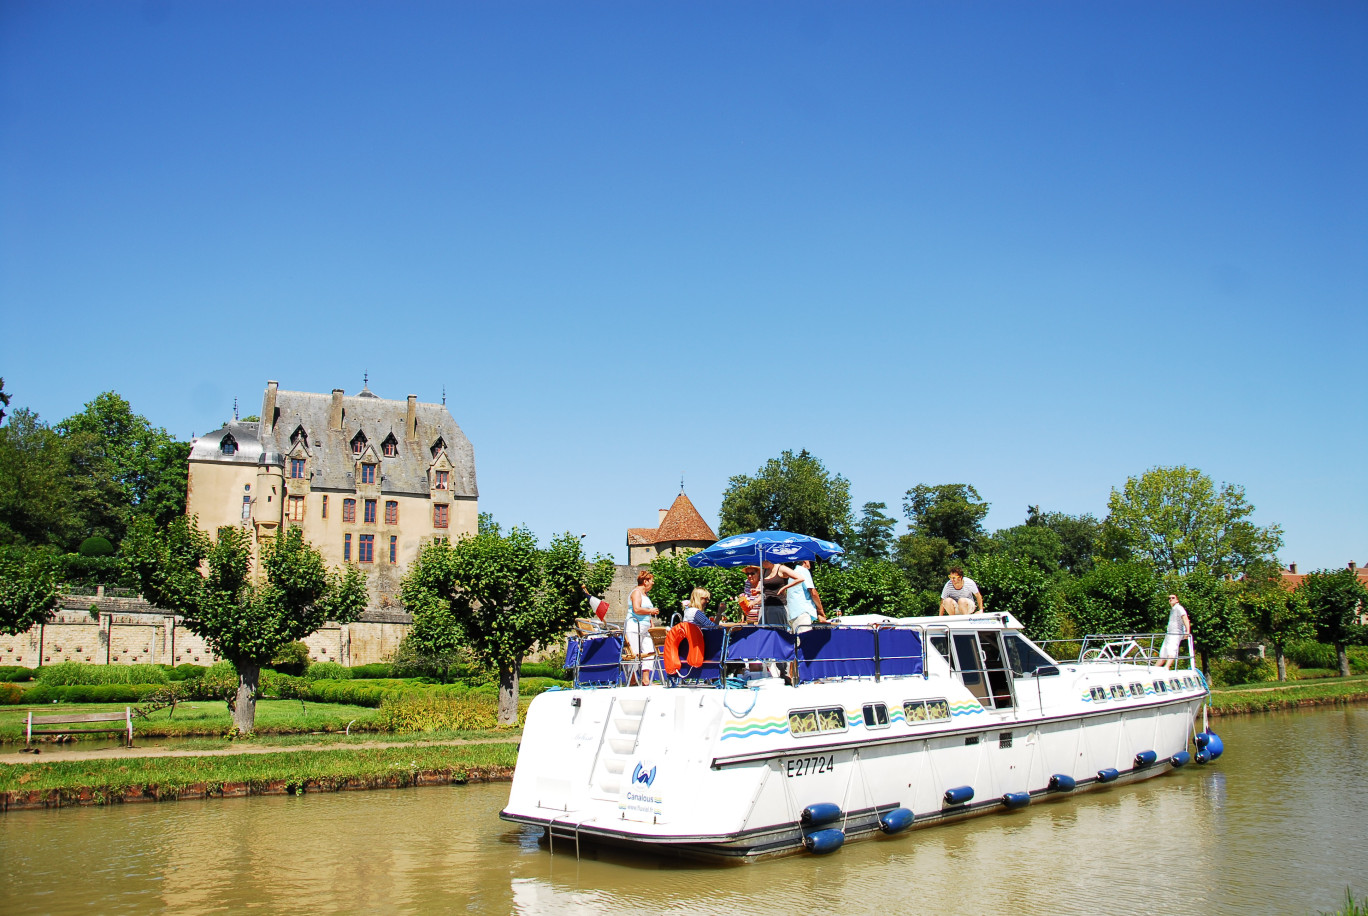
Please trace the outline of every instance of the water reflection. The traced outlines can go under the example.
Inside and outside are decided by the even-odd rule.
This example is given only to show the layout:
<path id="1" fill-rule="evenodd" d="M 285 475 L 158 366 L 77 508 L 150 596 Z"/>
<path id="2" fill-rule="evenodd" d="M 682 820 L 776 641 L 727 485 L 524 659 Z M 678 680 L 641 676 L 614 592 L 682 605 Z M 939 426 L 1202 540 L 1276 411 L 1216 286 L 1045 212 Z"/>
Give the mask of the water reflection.
<path id="1" fill-rule="evenodd" d="M 715 867 L 586 848 L 578 861 L 571 843 L 558 843 L 552 856 L 534 831 L 497 821 L 507 785 L 14 813 L 0 817 L 0 910 L 8 914 L 177 911 L 432 912 L 547 914 L 839 913 L 860 914 L 924 908 L 939 913 L 1309 913 L 1336 908 L 1348 883 L 1368 891 L 1368 855 L 1362 842 L 1368 807 L 1368 763 L 1356 751 L 1368 742 L 1368 708 L 1221 721 L 1229 750 L 1215 767 L 1191 768 L 1149 782 L 877 841 L 856 843 L 827 858 L 796 857 L 748 866 Z"/>

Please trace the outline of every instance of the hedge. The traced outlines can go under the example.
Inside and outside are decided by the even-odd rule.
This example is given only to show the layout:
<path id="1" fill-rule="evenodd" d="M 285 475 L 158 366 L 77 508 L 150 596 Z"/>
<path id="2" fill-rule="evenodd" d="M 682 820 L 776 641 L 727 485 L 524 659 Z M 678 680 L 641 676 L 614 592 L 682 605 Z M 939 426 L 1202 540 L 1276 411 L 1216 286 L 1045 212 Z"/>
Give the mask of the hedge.
<path id="1" fill-rule="evenodd" d="M 9 682 L 13 683 L 31 681 L 36 675 L 36 670 L 21 666 L 0 666 L 0 682 Z"/>

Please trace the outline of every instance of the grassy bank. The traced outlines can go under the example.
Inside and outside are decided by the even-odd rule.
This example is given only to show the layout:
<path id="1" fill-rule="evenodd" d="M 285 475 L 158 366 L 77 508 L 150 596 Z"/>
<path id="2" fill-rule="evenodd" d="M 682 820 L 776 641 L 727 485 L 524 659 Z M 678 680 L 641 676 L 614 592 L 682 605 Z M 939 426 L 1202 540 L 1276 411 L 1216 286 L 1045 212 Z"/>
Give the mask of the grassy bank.
<path id="1" fill-rule="evenodd" d="M 345 732 L 350 724 L 352 733 L 374 731 L 378 709 L 341 704 L 321 703 L 301 703 L 296 700 L 262 700 L 257 703 L 256 735 L 282 735 Z M 232 728 L 232 718 L 225 702 L 211 701 L 178 703 L 173 716 L 168 708 L 134 720 L 135 738 L 180 737 L 216 737 L 228 734 Z M 31 706 L 0 706 L 0 744 L 23 743 L 27 714 L 31 709 L 35 716 L 92 712 L 120 711 L 129 704 L 46 704 Z"/>
<path id="2" fill-rule="evenodd" d="M 1356 676 L 1348 678 L 1321 679 L 1311 682 L 1291 682 L 1283 685 L 1263 683 L 1216 689 L 1211 693 L 1211 715 L 1233 715 L 1321 706 L 1368 702 L 1368 677 Z"/>
<path id="3" fill-rule="evenodd" d="M 506 778 L 517 759 L 516 743 L 455 746 L 418 746 L 398 748 L 318 750 L 218 757 L 166 757 L 131 760 L 67 760 L 18 765 L 0 765 L 0 808 L 44 807 L 129 801 L 273 794 L 303 794 L 308 792 L 458 783 L 473 779 Z"/>

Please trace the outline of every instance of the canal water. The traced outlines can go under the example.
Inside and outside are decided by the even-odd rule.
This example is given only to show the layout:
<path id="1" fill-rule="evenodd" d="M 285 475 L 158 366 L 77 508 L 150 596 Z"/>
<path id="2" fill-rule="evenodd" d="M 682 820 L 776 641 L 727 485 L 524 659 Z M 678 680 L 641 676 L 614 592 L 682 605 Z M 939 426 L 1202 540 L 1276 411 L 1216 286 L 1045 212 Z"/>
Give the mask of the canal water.
<path id="1" fill-rule="evenodd" d="M 1006 813 L 849 846 L 827 857 L 800 856 L 740 866 L 683 865 L 606 851 L 577 859 L 568 844 L 549 853 L 535 833 L 498 820 L 508 784 L 18 812 L 0 815 L 0 913 L 291 912 L 557 914 L 843 914 L 1184 914 L 1241 913 L 1311 914 L 1338 908 L 1347 885 L 1368 893 L 1368 706 L 1217 720 L 1228 750 L 1215 764 Z"/>

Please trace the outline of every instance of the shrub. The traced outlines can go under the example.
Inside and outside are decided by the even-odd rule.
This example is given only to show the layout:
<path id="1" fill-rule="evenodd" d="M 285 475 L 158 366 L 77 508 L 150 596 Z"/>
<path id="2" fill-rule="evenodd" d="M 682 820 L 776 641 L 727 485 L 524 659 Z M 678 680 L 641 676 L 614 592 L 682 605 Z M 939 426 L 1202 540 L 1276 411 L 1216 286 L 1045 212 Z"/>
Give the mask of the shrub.
<path id="1" fill-rule="evenodd" d="M 521 665 L 520 674 L 521 678 L 543 678 L 564 679 L 565 673 L 562 656 L 561 663 L 554 663 L 549 660 L 545 662 L 535 663 L 525 663 Z"/>
<path id="2" fill-rule="evenodd" d="M 345 680 L 350 679 L 354 676 L 352 671 L 342 664 L 335 662 L 318 662 L 310 665 L 304 673 L 304 677 L 310 681 L 323 679 L 334 680 Z"/>
<path id="3" fill-rule="evenodd" d="M 1338 676 L 1339 668 L 1336 650 L 1333 645 L 1309 641 L 1289 644 L 1285 651 L 1286 657 L 1304 669 L 1330 669 L 1333 676 Z M 1368 647 L 1360 646 L 1349 646 L 1347 652 L 1351 674 L 1368 674 Z"/>
<path id="4" fill-rule="evenodd" d="M 21 666 L 0 666 L 0 681 L 7 682 L 23 682 L 32 680 L 36 675 L 36 670 Z"/>
<path id="5" fill-rule="evenodd" d="M 62 686 L 128 684 L 164 684 L 169 681 L 163 666 L 150 664 L 126 665 L 98 665 L 73 662 L 63 662 L 55 665 L 45 666 L 38 672 L 37 681 L 46 686 Z"/>
<path id="6" fill-rule="evenodd" d="M 1277 677 L 1276 662 L 1270 657 L 1247 662 L 1234 659 L 1218 658 L 1211 661 L 1211 679 L 1213 686 L 1234 686 L 1244 684 L 1275 681 Z"/>
<path id="7" fill-rule="evenodd" d="M 106 557 L 114 554 L 114 547 L 109 540 L 101 536 L 93 536 L 87 538 L 79 545 L 78 552 L 81 557 Z"/>
<path id="8" fill-rule="evenodd" d="M 519 686 L 519 695 L 526 697 L 534 696 L 554 686 L 568 687 L 570 682 L 561 678 L 541 677 L 525 677 L 520 679 Z"/>
<path id="9" fill-rule="evenodd" d="M 393 668 L 389 663 L 377 663 L 368 665 L 358 666 L 349 669 L 351 679 L 386 679 L 394 677 Z"/>
<path id="10" fill-rule="evenodd" d="M 86 684 L 49 686 L 41 683 L 23 692 L 22 702 L 26 704 L 51 703 L 140 703 L 146 696 L 165 688 L 162 684 L 118 684 L 90 685 Z"/>
<path id="11" fill-rule="evenodd" d="M 190 663 L 185 663 L 166 670 L 167 676 L 170 681 L 179 681 L 192 680 L 202 678 L 209 671 L 209 667 Z"/>
<path id="12" fill-rule="evenodd" d="M 311 665 L 311 661 L 308 647 L 301 641 L 293 641 L 280 648 L 270 662 L 270 667 L 283 674 L 297 677 L 302 676 Z"/>
<path id="13" fill-rule="evenodd" d="M 0 683 L 0 705 L 15 705 L 19 704 L 23 701 L 24 689 L 17 684 L 13 683 Z"/>
<path id="14" fill-rule="evenodd" d="M 323 702 L 356 705 L 374 708 L 380 706 L 386 695 L 397 690 L 394 685 L 369 681 L 358 682 L 350 680 L 316 680 L 307 683 L 301 698 L 318 702 Z"/>
<path id="15" fill-rule="evenodd" d="M 407 692 L 385 700 L 375 721 L 384 729 L 404 733 L 451 730 L 494 729 L 497 725 L 497 700 L 484 695 L 453 696 L 433 691 Z M 525 711 L 520 709 L 518 724 L 522 724 Z"/>

